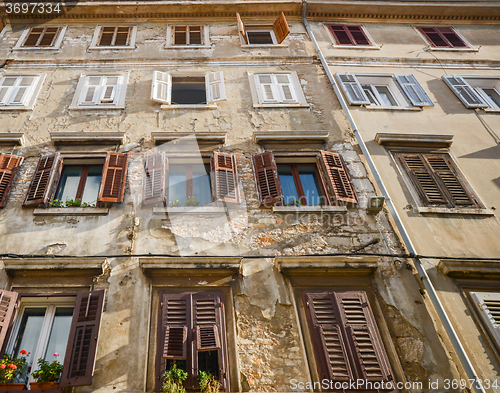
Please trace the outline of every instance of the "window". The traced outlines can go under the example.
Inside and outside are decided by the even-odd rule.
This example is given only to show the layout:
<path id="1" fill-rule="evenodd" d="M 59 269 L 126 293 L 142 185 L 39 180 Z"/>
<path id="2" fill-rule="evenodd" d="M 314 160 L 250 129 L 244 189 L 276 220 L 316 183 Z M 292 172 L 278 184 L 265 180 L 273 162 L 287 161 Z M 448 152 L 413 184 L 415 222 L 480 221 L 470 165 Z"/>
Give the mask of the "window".
<path id="1" fill-rule="evenodd" d="M 288 72 L 284 73 L 273 73 L 259 74 L 249 73 L 249 78 L 254 107 L 277 106 L 307 106 L 306 100 L 300 87 L 300 82 L 295 72 Z"/>
<path id="2" fill-rule="evenodd" d="M 469 48 L 470 46 L 463 37 L 462 37 L 456 32 L 454 28 L 450 27 L 417 27 L 417 29 L 425 38 L 428 41 L 432 48 L 446 49 L 449 48 Z"/>
<path id="3" fill-rule="evenodd" d="M 494 343 L 500 349 L 500 293 L 488 292 L 470 292 L 473 303 Z"/>
<path id="4" fill-rule="evenodd" d="M 143 204 L 154 204 L 161 203 L 172 207 L 189 205 L 193 199 L 198 206 L 210 205 L 213 201 L 222 202 L 239 203 L 238 175 L 235 155 L 215 152 L 208 163 L 208 159 L 204 159 L 203 162 L 193 163 L 193 159 L 185 158 L 166 157 L 162 153 L 146 155 L 144 162 L 143 191 Z"/>
<path id="5" fill-rule="evenodd" d="M 481 77 L 444 76 L 442 76 L 444 81 L 467 108 L 481 108 L 487 111 L 500 111 L 500 78 L 496 77 L 487 78 Z"/>
<path id="6" fill-rule="evenodd" d="M 73 100 L 69 109 L 80 109 L 101 107 L 104 108 L 123 108 L 125 103 L 126 86 L 128 78 L 128 74 L 117 74 L 113 75 L 82 75 L 79 80 Z"/>
<path id="7" fill-rule="evenodd" d="M 60 27 L 54 26 L 46 26 L 44 27 L 34 27 L 25 29 L 23 33 L 13 49 L 17 50 L 24 49 L 59 49 L 63 38 L 67 28 L 67 26 Z"/>
<path id="8" fill-rule="evenodd" d="M 1 153 L 0 156 L 0 207 L 4 207 L 7 203 L 10 191 L 13 186 L 16 175 L 24 159 L 23 157 L 15 156 Z"/>
<path id="9" fill-rule="evenodd" d="M 90 49 L 134 49 L 137 29 L 137 26 L 97 26 L 95 30 Z"/>
<path id="10" fill-rule="evenodd" d="M 188 379 L 183 383 L 186 389 L 198 389 L 197 376 L 199 371 L 210 372 L 222 384 L 222 390 L 228 390 L 229 380 L 227 362 L 227 356 L 224 309 L 222 294 L 217 292 L 201 292 L 197 293 L 166 293 L 160 294 L 160 318 L 158 326 L 157 367 L 158 377 L 155 391 L 161 390 L 161 375 L 174 364 L 188 372 Z"/>
<path id="11" fill-rule="evenodd" d="M 313 346 L 320 379 L 335 382 L 346 382 L 354 380 L 368 381 L 374 384 L 384 382 L 384 387 L 393 384 L 394 379 L 387 355 L 365 292 L 361 291 L 333 292 L 323 291 L 325 292 L 302 292 L 310 335 Z M 365 392 L 378 392 L 378 389 L 359 389 Z M 394 390 L 393 386 L 387 390 Z"/>
<path id="12" fill-rule="evenodd" d="M 349 73 L 337 73 L 336 77 L 350 105 L 365 105 L 369 107 L 394 108 L 402 108 L 431 106 L 435 105 L 420 84 L 412 74 L 400 75 L 356 75 Z"/>
<path id="13" fill-rule="evenodd" d="M 36 99 L 45 78 L 46 74 L 42 74 L 38 75 L 5 75 L 0 78 L 0 110 L 23 109 L 33 109 L 35 104 Z"/>
<path id="14" fill-rule="evenodd" d="M 104 300 L 104 290 L 98 291 L 79 293 L 75 296 L 61 294 L 57 296 L 52 295 L 45 297 L 22 297 L 17 293 L 0 290 L 1 315 L 0 346 L 7 342 L 6 352 L 17 355 L 23 349 L 32 353 L 26 357 L 33 372 L 37 367 L 36 363 L 39 358 L 53 360 L 53 353 L 57 352 L 61 355 L 58 360 L 64 365 L 60 387 L 90 385 L 92 380 L 99 333 L 99 329 Z M 9 338 L 7 330 L 12 324 L 12 330 Z M 15 310 L 19 304 L 19 311 L 16 316 Z"/>
<path id="15" fill-rule="evenodd" d="M 153 100 L 169 106 L 175 106 L 179 105 L 189 107 L 209 106 L 211 104 L 218 101 L 225 100 L 225 95 L 224 80 L 222 71 L 209 73 L 203 76 L 195 76 L 173 75 L 155 70 L 153 77 L 151 97 Z"/>
<path id="16" fill-rule="evenodd" d="M 367 32 L 363 26 L 357 25 L 344 25 L 335 24 L 331 25 L 327 25 L 329 30 L 333 36 L 336 46 L 359 47 L 370 47 L 374 46 L 373 41 L 369 37 Z"/>
<path id="17" fill-rule="evenodd" d="M 25 199 L 23 206 L 29 206 L 48 205 L 52 200 L 57 199 L 64 203 L 69 199 L 77 200 L 92 205 L 101 205 L 105 203 L 122 203 L 126 182 L 126 175 L 128 164 L 128 154 L 118 153 L 107 153 L 105 157 L 99 158 L 75 158 L 63 157 L 58 153 L 41 157 L 36 168 Z"/>
<path id="18" fill-rule="evenodd" d="M 292 204 L 313 205 L 345 203 L 357 204 L 357 198 L 354 188 L 350 180 L 347 168 L 340 154 L 322 150 L 321 156 L 315 155 L 310 157 L 296 156 L 275 156 L 271 151 L 252 156 L 254 173 L 259 199 L 259 205 L 268 207 L 276 203 L 288 205 Z"/>
<path id="19" fill-rule="evenodd" d="M 210 47 L 208 31 L 208 25 L 169 25 L 167 28 L 167 47 L 187 48 Z"/>
<path id="20" fill-rule="evenodd" d="M 242 44 L 247 45 L 272 45 L 281 44 L 290 32 L 290 30 L 284 13 L 281 13 L 280 15 L 272 25 L 265 25 L 267 24 L 260 25 L 254 24 L 252 25 L 244 24 L 238 12 L 237 17 L 238 27 Z"/>

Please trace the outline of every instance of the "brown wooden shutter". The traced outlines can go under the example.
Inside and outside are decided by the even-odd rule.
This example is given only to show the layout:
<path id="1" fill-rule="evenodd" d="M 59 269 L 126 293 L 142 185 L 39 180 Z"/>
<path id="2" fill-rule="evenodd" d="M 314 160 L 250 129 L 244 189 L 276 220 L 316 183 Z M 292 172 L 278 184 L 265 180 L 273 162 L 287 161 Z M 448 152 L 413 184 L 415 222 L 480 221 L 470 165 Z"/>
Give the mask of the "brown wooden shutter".
<path id="1" fill-rule="evenodd" d="M 259 200 L 259 206 L 265 205 L 267 206 L 279 202 L 283 203 L 283 195 L 278 174 L 277 166 L 272 152 L 266 152 L 252 156 L 252 159 L 254 172 Z"/>
<path id="2" fill-rule="evenodd" d="M 333 190 L 336 200 L 348 203 L 357 204 L 358 202 L 357 196 L 349 176 L 347 168 L 341 155 L 340 154 L 327 151 L 321 151 L 322 163 L 330 181 L 330 185 Z"/>
<path id="3" fill-rule="evenodd" d="M 185 294 L 163 294 L 162 301 L 162 337 L 164 337 L 163 344 L 163 358 L 178 359 L 186 359 L 188 351 L 187 347 L 188 341 L 188 336 L 191 336 L 189 329 L 190 312 L 189 295 Z"/>
<path id="4" fill-rule="evenodd" d="M 244 23 L 242 21 L 239 13 L 236 13 L 238 28 L 239 32 L 244 40 L 245 44 L 248 44 L 245 27 Z"/>
<path id="5" fill-rule="evenodd" d="M 62 168 L 62 161 L 59 156 L 59 152 L 55 154 L 41 157 L 38 163 L 27 193 L 23 206 L 30 206 L 44 204 L 49 202 L 55 190 Z"/>
<path id="6" fill-rule="evenodd" d="M 0 207 L 5 207 L 12 187 L 14 183 L 15 177 L 24 158 L 7 154 L 0 154 Z"/>
<path id="7" fill-rule="evenodd" d="M 144 205 L 151 204 L 155 204 L 161 202 L 165 205 L 166 204 L 165 187 L 165 171 L 164 156 L 161 154 L 149 154 L 144 157 L 143 189 L 143 197 L 142 202 Z"/>
<path id="8" fill-rule="evenodd" d="M 99 331 L 104 302 L 104 290 L 90 292 L 77 294 L 76 302 L 68 341 L 64 363 L 64 369 L 61 378 L 60 387 L 91 385 L 93 377 Z"/>
<path id="9" fill-rule="evenodd" d="M 214 152 L 213 159 L 211 161 L 212 167 L 211 171 L 214 178 L 213 184 L 214 188 L 213 193 L 215 201 L 221 201 L 233 203 L 239 203 L 239 199 L 238 176 L 236 162 L 236 157 L 232 154 Z"/>
<path id="10" fill-rule="evenodd" d="M 290 29 L 287 22 L 286 18 L 283 12 L 280 15 L 273 24 L 273 28 L 275 33 L 278 44 L 281 44 L 288 35 L 290 33 Z"/>
<path id="11" fill-rule="evenodd" d="M 98 202 L 121 203 L 123 200 L 126 182 L 126 178 L 128 163 L 128 153 L 120 153 L 108 152 L 106 158 L 105 164 L 104 164 L 99 193 Z"/>
<path id="12" fill-rule="evenodd" d="M 14 320 L 17 308 L 18 294 L 19 293 L 0 290 L 0 356 L 4 356 L 3 355 L 7 341 L 7 335 L 9 328 L 12 324 Z"/>
<path id="13" fill-rule="evenodd" d="M 334 37 L 338 45 L 356 45 L 345 26 L 343 25 L 330 25 L 328 26 Z"/>

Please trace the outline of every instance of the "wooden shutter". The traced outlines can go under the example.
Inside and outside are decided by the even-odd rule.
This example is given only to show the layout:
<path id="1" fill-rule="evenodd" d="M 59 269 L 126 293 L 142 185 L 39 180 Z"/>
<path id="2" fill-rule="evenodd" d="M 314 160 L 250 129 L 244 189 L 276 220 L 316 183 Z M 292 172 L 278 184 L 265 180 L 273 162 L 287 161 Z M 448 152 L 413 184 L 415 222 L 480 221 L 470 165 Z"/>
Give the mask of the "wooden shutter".
<path id="1" fill-rule="evenodd" d="M 104 76 L 81 76 L 85 78 L 83 87 L 80 95 L 78 105 L 94 105 L 98 103 L 99 99 L 101 93 L 100 92 L 104 82 Z"/>
<path id="2" fill-rule="evenodd" d="M 236 13 L 238 28 L 239 32 L 243 39 L 246 45 L 247 44 L 248 44 L 245 27 L 244 23 L 242 21 L 239 13 Z"/>
<path id="3" fill-rule="evenodd" d="M 206 75 L 207 84 L 208 100 L 210 102 L 214 102 L 224 100 L 226 99 L 224 82 L 223 71 L 219 71 L 217 72 L 213 72 Z"/>
<path id="4" fill-rule="evenodd" d="M 21 77 L 7 77 L 5 76 L 0 79 L 0 104 L 3 105 L 7 105 L 9 100 L 13 93 L 13 91 L 20 81 Z"/>
<path id="5" fill-rule="evenodd" d="M 462 102 L 467 108 L 479 108 L 488 107 L 488 105 L 474 89 L 467 83 L 463 77 L 459 76 L 443 76 L 442 78 L 448 86 Z"/>
<path id="6" fill-rule="evenodd" d="M 122 78 L 118 76 L 105 76 L 101 85 L 100 90 L 100 96 L 99 103 L 114 103 L 119 95 L 119 89 L 122 82 Z"/>
<path id="7" fill-rule="evenodd" d="M 470 294 L 473 300 L 474 304 L 478 309 L 480 316 L 491 336 L 494 340 L 497 346 L 500 346 L 500 293 L 472 292 Z"/>
<path id="8" fill-rule="evenodd" d="M 9 100 L 8 104 L 19 105 L 28 105 L 31 94 L 34 88 L 38 81 L 39 77 L 37 76 L 24 76 L 19 78 L 18 83 L 15 87 Z"/>
<path id="9" fill-rule="evenodd" d="M 360 26 L 353 26 L 347 25 L 346 28 L 350 34 L 355 45 L 362 46 L 367 46 L 371 45 L 371 44 L 362 27 Z"/>
<path id="10" fill-rule="evenodd" d="M 172 36 L 174 45 L 188 45 L 188 36 L 189 38 L 188 31 L 188 26 L 172 26 L 172 32 L 173 30 Z"/>
<path id="11" fill-rule="evenodd" d="M 77 294 L 76 302 L 70 330 L 64 363 L 64 369 L 61 378 L 60 387 L 71 386 L 80 386 L 92 384 L 96 355 L 101 318 L 104 302 L 104 290 L 90 292 Z"/>
<path id="12" fill-rule="evenodd" d="M 395 78 L 410 101 L 414 106 L 434 106 L 432 101 L 415 77 L 411 73 L 406 75 L 395 75 Z"/>
<path id="13" fill-rule="evenodd" d="M 321 161 L 330 181 L 330 185 L 333 190 L 336 200 L 348 203 L 358 204 L 357 196 L 349 176 L 347 168 L 340 154 L 327 151 L 321 151 Z"/>
<path id="14" fill-rule="evenodd" d="M 151 204 L 155 204 L 161 202 L 165 205 L 166 201 L 165 188 L 165 173 L 164 156 L 160 152 L 159 154 L 149 154 L 144 157 L 143 189 L 143 195 L 142 202 L 144 205 Z"/>
<path id="15" fill-rule="evenodd" d="M 372 45 L 363 30 L 362 26 L 340 25 L 330 25 L 328 26 L 334 37 L 338 45 L 368 46 Z"/>
<path id="16" fill-rule="evenodd" d="M 158 102 L 166 104 L 170 104 L 171 91 L 172 81 L 170 74 L 158 71 L 154 71 L 153 76 L 151 95 L 151 99 Z"/>
<path id="17" fill-rule="evenodd" d="M 426 37 L 430 41 L 434 47 L 443 48 L 452 48 L 456 47 L 461 48 L 468 46 L 451 27 L 420 27 L 419 29 Z"/>
<path id="18" fill-rule="evenodd" d="M 14 292 L 10 292 L 5 290 L 0 290 L 0 356 L 3 356 L 4 351 L 7 340 L 7 333 L 9 328 L 12 324 L 14 320 L 17 308 L 18 293 Z"/>
<path id="19" fill-rule="evenodd" d="M 41 157 L 37 165 L 26 196 L 23 206 L 30 206 L 44 204 L 48 203 L 53 195 L 59 179 L 60 174 L 62 170 L 62 161 L 59 156 L 59 152 L 55 154 Z"/>
<path id="20" fill-rule="evenodd" d="M 273 27 L 278 44 L 281 44 L 288 35 L 290 33 L 290 29 L 287 22 L 286 18 L 283 12 L 280 15 L 273 24 Z"/>
<path id="21" fill-rule="evenodd" d="M 293 81 L 292 80 L 292 74 L 273 74 L 273 78 L 275 78 L 277 87 L 281 96 L 279 100 L 280 102 L 289 103 L 298 103 L 298 101 L 295 94 Z"/>
<path id="22" fill-rule="evenodd" d="M 213 194 L 215 200 L 234 203 L 239 203 L 238 172 L 237 174 L 236 157 L 232 154 L 214 152 L 213 160 L 211 161 L 212 167 L 211 172 L 213 173 L 214 181 L 213 183 L 214 187 Z"/>
<path id="23" fill-rule="evenodd" d="M 283 203 L 283 196 L 276 163 L 272 152 L 265 152 L 265 153 L 254 155 L 252 158 L 254 173 L 258 195 L 259 202 L 259 206 L 265 205 L 267 206 L 279 202 Z"/>
<path id="24" fill-rule="evenodd" d="M 186 359 L 188 352 L 188 342 L 190 319 L 191 318 L 190 309 L 189 295 L 185 294 L 163 294 L 162 299 L 162 320 L 163 354 L 163 359 Z"/>
<path id="25" fill-rule="evenodd" d="M 120 153 L 108 152 L 106 158 L 105 164 L 104 164 L 99 193 L 98 202 L 121 203 L 123 200 L 126 182 L 126 178 L 128 163 L 128 153 Z"/>
<path id="26" fill-rule="evenodd" d="M 370 101 L 364 92 L 362 87 L 355 75 L 350 73 L 341 74 L 341 73 L 335 74 L 337 80 L 341 86 L 345 96 L 351 105 L 369 105 Z"/>
<path id="27" fill-rule="evenodd" d="M 7 154 L 0 154 L 0 207 L 5 207 L 12 187 L 14 183 L 15 177 L 24 158 Z"/>
<path id="28" fill-rule="evenodd" d="M 257 91 L 259 98 L 259 103 L 279 103 L 278 95 L 276 91 L 277 83 L 274 74 L 257 74 L 253 77 L 255 77 Z"/>
<path id="29" fill-rule="evenodd" d="M 440 34 L 436 28 L 432 27 L 420 27 L 419 29 L 426 37 L 434 47 L 450 47 L 450 46 L 446 39 Z"/>

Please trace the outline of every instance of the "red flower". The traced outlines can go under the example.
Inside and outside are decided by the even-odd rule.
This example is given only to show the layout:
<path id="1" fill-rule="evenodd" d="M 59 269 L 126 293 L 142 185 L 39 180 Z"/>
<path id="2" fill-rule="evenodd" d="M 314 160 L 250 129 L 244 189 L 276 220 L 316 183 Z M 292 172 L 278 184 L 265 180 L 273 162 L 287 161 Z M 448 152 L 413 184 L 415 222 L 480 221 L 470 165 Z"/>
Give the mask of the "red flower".
<path id="1" fill-rule="evenodd" d="M 25 355 L 27 354 L 27 351 L 26 350 L 22 350 L 21 349 L 20 354 Z"/>
<path id="2" fill-rule="evenodd" d="M 17 370 L 17 366 L 14 364 L 10 364 L 9 366 L 10 368 L 15 370 L 16 368 Z"/>
<path id="3" fill-rule="evenodd" d="M 0 367 L 0 369 L 5 369 L 6 367 L 6 365 L 5 364 L 1 364 Z"/>

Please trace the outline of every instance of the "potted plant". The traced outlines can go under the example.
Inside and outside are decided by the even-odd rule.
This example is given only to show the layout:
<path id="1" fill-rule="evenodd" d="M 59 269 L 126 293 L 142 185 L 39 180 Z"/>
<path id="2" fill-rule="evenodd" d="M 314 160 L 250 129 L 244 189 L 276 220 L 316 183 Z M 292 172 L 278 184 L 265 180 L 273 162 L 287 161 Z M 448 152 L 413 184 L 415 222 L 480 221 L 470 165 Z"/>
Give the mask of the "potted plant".
<path id="1" fill-rule="evenodd" d="M 200 202 L 193 196 L 189 196 L 186 198 L 185 205 L 186 206 L 198 206 Z"/>
<path id="2" fill-rule="evenodd" d="M 59 389 L 59 382 L 63 369 L 63 365 L 56 359 L 51 363 L 46 360 L 40 357 L 37 362 L 39 368 L 31 374 L 37 381 L 30 383 L 30 389 L 32 390 Z M 60 355 L 56 352 L 53 356 L 57 358 Z"/>
<path id="3" fill-rule="evenodd" d="M 164 383 L 163 381 L 162 392 L 167 393 L 187 393 L 183 386 L 183 382 L 188 378 L 188 373 L 181 369 L 180 370 L 175 363 L 170 369 L 165 371 L 163 375 Z"/>
<path id="4" fill-rule="evenodd" d="M 27 361 L 25 356 L 28 354 L 25 350 L 20 350 L 20 356 L 16 358 L 13 358 L 12 355 L 5 354 L 3 358 L 0 361 L 0 390 L 23 390 L 25 386 L 25 383 L 14 382 L 15 380 L 27 373 Z"/>
<path id="5" fill-rule="evenodd" d="M 203 371 L 199 371 L 197 378 L 200 386 L 200 392 L 203 393 L 219 393 L 221 386 L 220 384 L 211 373 Z"/>

